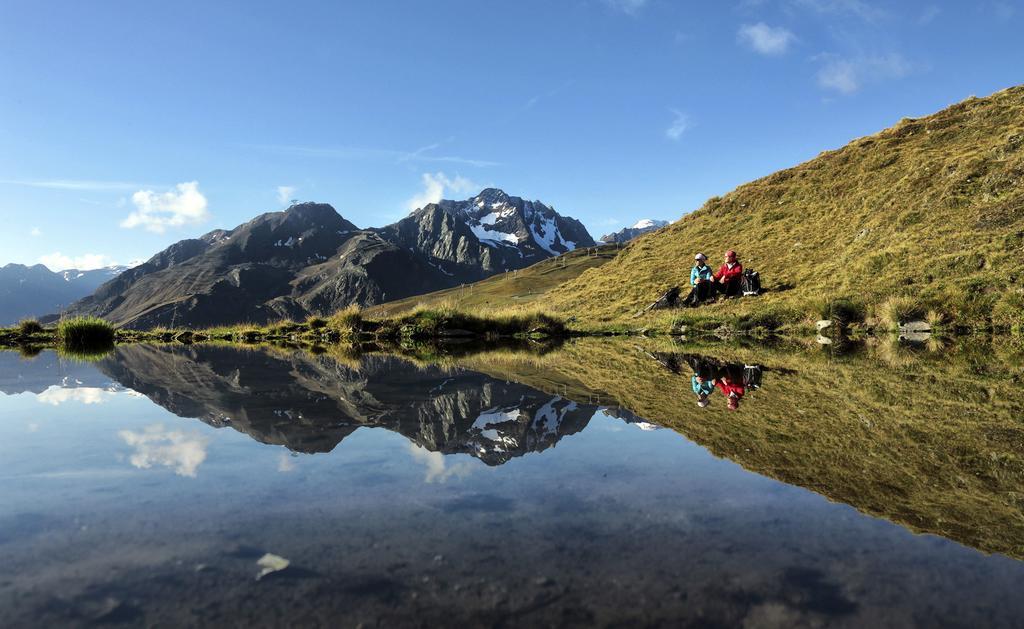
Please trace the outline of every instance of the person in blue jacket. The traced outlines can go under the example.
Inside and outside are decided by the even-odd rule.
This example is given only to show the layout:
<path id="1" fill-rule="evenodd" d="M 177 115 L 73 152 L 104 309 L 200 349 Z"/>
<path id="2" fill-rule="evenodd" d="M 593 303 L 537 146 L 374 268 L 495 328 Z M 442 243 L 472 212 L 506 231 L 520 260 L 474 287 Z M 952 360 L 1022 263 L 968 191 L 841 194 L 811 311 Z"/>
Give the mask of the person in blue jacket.
<path id="1" fill-rule="evenodd" d="M 690 281 L 692 288 L 690 293 L 683 302 L 689 306 L 697 306 L 702 302 L 711 299 L 714 294 L 714 275 L 712 269 L 706 264 L 707 258 L 703 253 L 697 253 L 694 258 L 695 264 L 691 270 Z"/>

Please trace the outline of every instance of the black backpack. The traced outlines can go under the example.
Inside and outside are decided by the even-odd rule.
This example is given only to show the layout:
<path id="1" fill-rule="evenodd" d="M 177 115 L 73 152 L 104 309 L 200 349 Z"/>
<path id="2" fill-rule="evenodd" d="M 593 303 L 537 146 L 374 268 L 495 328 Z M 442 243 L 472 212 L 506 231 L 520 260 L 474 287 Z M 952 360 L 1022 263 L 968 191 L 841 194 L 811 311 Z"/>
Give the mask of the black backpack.
<path id="1" fill-rule="evenodd" d="M 758 295 L 761 290 L 761 285 L 759 275 L 757 271 L 748 270 L 743 272 L 741 283 L 742 294 L 745 296 L 751 296 Z"/>

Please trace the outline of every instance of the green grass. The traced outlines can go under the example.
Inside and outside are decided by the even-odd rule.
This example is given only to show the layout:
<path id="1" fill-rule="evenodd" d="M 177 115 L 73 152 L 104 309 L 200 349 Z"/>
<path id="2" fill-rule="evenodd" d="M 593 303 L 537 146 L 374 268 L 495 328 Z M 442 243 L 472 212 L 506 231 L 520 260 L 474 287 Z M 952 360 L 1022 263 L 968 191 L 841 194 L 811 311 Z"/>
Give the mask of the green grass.
<path id="1" fill-rule="evenodd" d="M 552 313 L 575 316 L 595 327 L 626 322 L 671 285 L 686 286 L 694 251 L 704 251 L 717 260 L 727 248 L 737 249 L 745 267 L 760 271 L 766 295 L 736 300 L 717 307 L 696 309 L 703 315 L 722 319 L 724 311 L 735 320 L 763 310 L 788 309 L 802 312 L 807 319 L 819 316 L 818 304 L 854 295 L 866 312 L 881 307 L 888 323 L 905 314 L 903 307 L 913 301 L 924 315 L 932 309 L 954 326 L 970 328 L 1021 327 L 1017 307 L 1024 282 L 1024 142 L 1024 87 L 1016 87 L 982 99 L 970 99 L 924 119 L 905 119 L 892 128 L 742 186 L 724 196 L 714 198 L 670 226 L 629 243 L 614 259 L 550 290 L 543 300 Z M 653 312 L 638 319 L 640 327 L 662 316 Z"/>
<path id="2" fill-rule="evenodd" d="M 576 277 L 588 270 L 600 267 L 613 259 L 620 249 L 616 244 L 576 250 L 560 256 L 542 261 L 526 268 L 497 275 L 475 283 L 391 302 L 367 308 L 363 313 L 366 318 L 398 317 L 408 313 L 419 307 L 450 307 L 469 312 L 482 312 L 513 308 L 527 310 L 537 310 L 550 290 Z"/>
<path id="3" fill-rule="evenodd" d="M 564 322 L 538 311 L 491 311 L 485 316 L 463 311 L 449 305 L 442 305 L 435 307 L 419 306 L 406 315 L 386 323 L 389 329 L 394 330 L 389 336 L 402 336 L 412 338 L 434 338 L 448 336 L 504 337 L 520 335 L 549 336 L 558 336 L 566 333 Z"/>
<path id="4" fill-rule="evenodd" d="M 33 335 L 42 333 L 46 330 L 36 319 L 25 319 L 20 321 L 17 327 L 18 332 L 23 335 Z"/>
<path id="5" fill-rule="evenodd" d="M 116 332 L 113 326 L 105 320 L 94 317 L 74 317 L 59 321 L 56 330 L 56 341 L 58 348 L 70 353 L 83 354 L 88 354 L 105 351 L 113 346 L 116 336 Z"/>

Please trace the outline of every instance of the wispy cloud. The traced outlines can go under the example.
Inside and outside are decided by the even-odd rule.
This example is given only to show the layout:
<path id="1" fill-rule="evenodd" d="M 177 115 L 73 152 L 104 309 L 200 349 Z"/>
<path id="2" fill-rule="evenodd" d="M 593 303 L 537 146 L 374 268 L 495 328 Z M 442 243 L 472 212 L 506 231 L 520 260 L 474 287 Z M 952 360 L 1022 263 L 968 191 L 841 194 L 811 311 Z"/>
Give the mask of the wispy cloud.
<path id="1" fill-rule="evenodd" d="M 325 147 L 290 145 L 246 145 L 251 148 L 289 155 L 352 160 L 370 160 L 393 161 L 397 163 L 407 162 L 430 163 L 447 163 L 477 167 L 489 167 L 501 165 L 497 162 L 452 155 L 436 155 L 431 152 L 444 145 L 442 143 L 436 143 L 410 151 L 356 147 Z"/>
<path id="2" fill-rule="evenodd" d="M 930 5 L 924 8 L 917 21 L 919 25 L 926 25 L 931 23 L 942 13 L 942 9 L 935 5 Z"/>
<path id="3" fill-rule="evenodd" d="M 479 191 L 483 188 L 465 177 L 457 175 L 452 179 L 441 172 L 435 173 L 424 173 L 421 177 L 424 189 L 406 202 L 406 210 L 414 211 L 431 203 L 436 203 L 442 200 L 446 193 L 466 194 Z"/>
<path id="4" fill-rule="evenodd" d="M 104 254 L 95 254 L 89 253 L 77 256 L 69 256 L 59 252 L 55 252 L 50 254 L 40 256 L 37 261 L 44 265 L 52 271 L 58 271 L 74 269 L 83 271 L 107 267 L 115 264 L 114 260 Z"/>
<path id="5" fill-rule="evenodd" d="M 885 55 L 868 56 L 850 59 L 831 55 L 820 56 L 824 64 L 817 76 L 819 86 L 824 89 L 845 94 L 855 93 L 868 83 L 901 78 L 909 74 L 914 66 L 900 54 L 893 53 Z"/>
<path id="6" fill-rule="evenodd" d="M 279 203 L 283 205 L 290 203 L 294 196 L 297 188 L 293 186 L 277 186 L 276 190 Z"/>
<path id="7" fill-rule="evenodd" d="M 740 27 L 737 37 L 740 42 L 747 45 L 756 52 L 763 55 L 776 56 L 784 54 L 795 39 L 794 34 L 786 28 L 780 27 L 772 27 L 762 22 L 754 24 L 745 24 Z"/>
<path id="8" fill-rule="evenodd" d="M 0 183 L 5 184 L 51 189 L 85 191 L 119 191 L 137 189 L 145 184 L 115 181 L 81 180 L 0 180 Z"/>
<path id="9" fill-rule="evenodd" d="M 29 235 L 33 237 L 38 237 L 42 236 L 43 233 L 39 227 L 34 227 L 30 229 Z"/>
<path id="10" fill-rule="evenodd" d="M 156 233 L 163 233 L 169 228 L 202 223 L 209 219 L 207 198 L 198 190 L 198 181 L 178 183 L 175 189 L 162 193 L 157 193 L 150 190 L 139 190 L 132 195 L 132 202 L 137 209 L 120 223 L 123 228 L 141 227 Z"/>
<path id="11" fill-rule="evenodd" d="M 1007 21 L 1013 18 L 1017 10 L 1014 5 L 1006 2 L 995 2 L 991 4 L 993 12 L 997 18 L 1003 21 Z"/>
<path id="12" fill-rule="evenodd" d="M 863 0 L 791 0 L 791 5 L 796 8 L 807 9 L 820 14 L 843 14 L 852 15 L 868 22 L 875 22 L 889 16 L 888 11 Z"/>
<path id="13" fill-rule="evenodd" d="M 677 109 L 670 110 L 674 117 L 669 127 L 664 131 L 667 138 L 673 141 L 678 141 L 690 126 L 690 120 L 688 115 Z"/>
<path id="14" fill-rule="evenodd" d="M 605 4 L 613 9 L 630 15 L 634 15 L 648 4 L 648 0 L 604 0 Z"/>

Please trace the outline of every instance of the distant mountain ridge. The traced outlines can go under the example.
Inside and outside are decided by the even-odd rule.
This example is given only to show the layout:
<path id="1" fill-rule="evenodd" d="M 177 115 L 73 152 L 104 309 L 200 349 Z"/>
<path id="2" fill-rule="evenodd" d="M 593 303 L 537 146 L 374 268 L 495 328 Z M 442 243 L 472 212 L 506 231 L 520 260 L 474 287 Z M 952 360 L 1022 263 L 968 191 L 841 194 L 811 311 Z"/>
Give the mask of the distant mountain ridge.
<path id="1" fill-rule="evenodd" d="M 206 326 L 244 322 L 263 323 L 282 318 L 300 319 L 310 315 L 325 315 L 351 304 L 365 306 L 476 281 L 501 272 L 517 269 L 581 246 L 594 246 L 594 241 L 579 221 L 564 217 L 539 201 L 528 201 L 496 189 L 486 189 L 472 199 L 429 204 L 390 226 L 362 230 L 338 214 L 329 204 L 298 203 L 283 211 L 263 214 L 231 230 L 215 230 L 199 238 L 180 241 L 104 285 L 69 308 L 69 313 L 101 316 L 122 327 L 141 328 L 160 326 Z"/>
<path id="2" fill-rule="evenodd" d="M 42 264 L 29 266 L 13 263 L 0 267 L 0 326 L 12 325 L 25 318 L 32 318 L 59 312 L 76 301 L 92 293 L 101 285 L 129 268 L 125 266 L 113 266 L 88 270 L 68 269 L 54 272 Z"/>
<path id="3" fill-rule="evenodd" d="M 669 221 L 649 219 L 642 219 L 632 226 L 600 237 L 600 242 L 609 243 L 617 243 L 622 244 L 630 241 L 641 235 L 660 229 L 669 225 Z"/>

